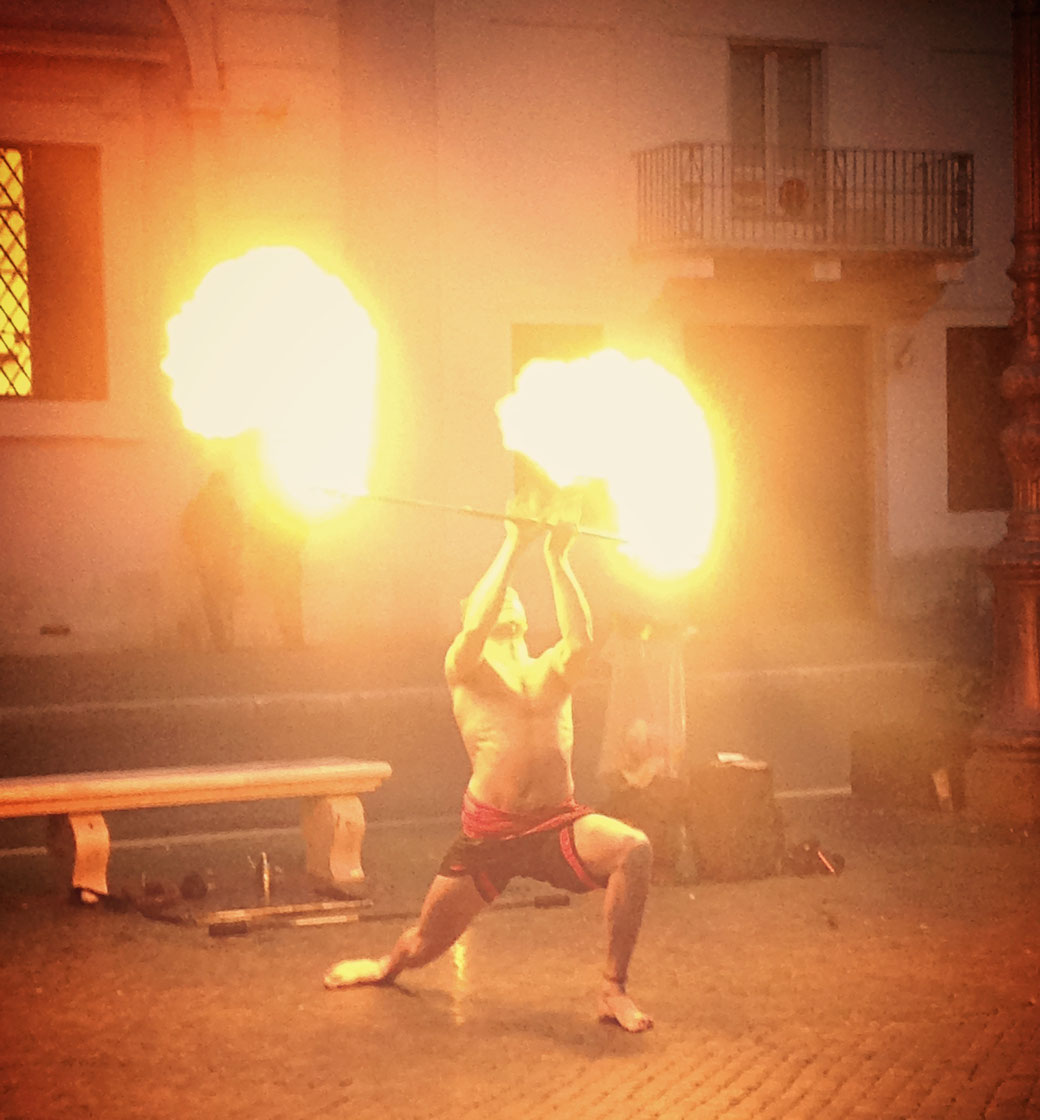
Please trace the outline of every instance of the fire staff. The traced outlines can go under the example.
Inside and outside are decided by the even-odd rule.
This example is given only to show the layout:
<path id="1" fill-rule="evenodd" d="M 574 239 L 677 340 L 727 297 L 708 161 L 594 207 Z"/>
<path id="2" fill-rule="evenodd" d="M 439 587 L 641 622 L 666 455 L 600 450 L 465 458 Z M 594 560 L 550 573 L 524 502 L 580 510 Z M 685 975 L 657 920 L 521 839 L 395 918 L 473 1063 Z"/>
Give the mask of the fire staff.
<path id="1" fill-rule="evenodd" d="M 571 760 L 573 737 L 571 694 L 592 650 L 592 625 L 588 606 L 570 565 L 568 551 L 576 531 L 574 525 L 556 521 L 532 494 L 512 506 L 501 547 L 465 603 L 462 629 L 450 646 L 444 663 L 455 717 L 473 769 L 463 798 L 462 830 L 447 852 L 428 891 L 417 925 L 404 931 L 387 955 L 373 959 L 347 959 L 332 966 L 324 976 L 327 988 L 392 983 L 404 970 L 421 967 L 443 954 L 514 877 L 529 877 L 572 892 L 605 889 L 606 961 L 597 1007 L 600 1017 L 634 1033 L 648 1029 L 653 1021 L 627 994 L 628 970 L 640 927 L 650 880 L 652 852 L 644 833 L 575 802 Z M 517 562 L 527 546 L 542 535 L 561 638 L 537 658 L 527 652 L 525 611 L 510 582 Z"/>

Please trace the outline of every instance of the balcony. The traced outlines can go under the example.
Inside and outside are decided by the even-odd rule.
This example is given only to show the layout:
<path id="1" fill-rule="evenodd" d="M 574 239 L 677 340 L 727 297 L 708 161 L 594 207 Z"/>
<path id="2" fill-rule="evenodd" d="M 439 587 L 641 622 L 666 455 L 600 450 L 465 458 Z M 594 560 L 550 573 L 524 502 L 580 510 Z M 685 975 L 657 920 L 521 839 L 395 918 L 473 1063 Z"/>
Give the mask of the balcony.
<path id="1" fill-rule="evenodd" d="M 708 256 L 729 250 L 787 251 L 809 250 L 846 259 L 876 254 L 921 255 L 938 260 L 962 260 L 973 255 L 973 158 L 971 154 L 900 150 L 747 148 L 720 144 L 677 142 L 637 153 L 638 221 L 636 251 L 639 255 L 683 253 Z"/>

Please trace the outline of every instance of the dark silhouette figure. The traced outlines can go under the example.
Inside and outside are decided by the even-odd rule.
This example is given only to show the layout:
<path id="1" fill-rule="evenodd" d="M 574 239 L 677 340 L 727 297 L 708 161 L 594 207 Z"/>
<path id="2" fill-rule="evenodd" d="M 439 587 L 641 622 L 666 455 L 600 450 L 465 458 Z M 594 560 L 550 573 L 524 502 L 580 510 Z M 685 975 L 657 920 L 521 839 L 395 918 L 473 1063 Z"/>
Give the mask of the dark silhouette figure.
<path id="1" fill-rule="evenodd" d="M 212 646 L 219 650 L 229 650 L 234 644 L 234 621 L 236 600 L 242 589 L 242 554 L 244 535 L 244 518 L 226 474 L 218 470 L 212 472 L 207 481 L 187 505 L 182 518 L 182 536 L 192 557 L 197 575 Z"/>

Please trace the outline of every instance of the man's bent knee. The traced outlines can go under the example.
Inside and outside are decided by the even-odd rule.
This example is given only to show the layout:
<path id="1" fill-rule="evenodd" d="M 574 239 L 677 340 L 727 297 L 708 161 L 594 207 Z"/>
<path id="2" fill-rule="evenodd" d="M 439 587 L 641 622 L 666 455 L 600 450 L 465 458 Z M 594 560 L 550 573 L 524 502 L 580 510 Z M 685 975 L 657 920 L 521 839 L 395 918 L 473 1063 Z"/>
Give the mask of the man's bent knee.
<path id="1" fill-rule="evenodd" d="M 653 862 L 653 850 L 649 838 L 639 830 L 633 828 L 618 846 L 615 859 L 614 871 L 621 871 L 631 876 L 649 879 Z"/>
<path id="2" fill-rule="evenodd" d="M 592 873 L 605 878 L 630 865 L 634 869 L 643 865 L 649 870 L 652 859 L 652 851 L 649 840 L 644 832 L 622 821 L 605 816 L 591 816 L 575 822 L 574 828 L 578 851 L 583 861 Z"/>
<path id="3" fill-rule="evenodd" d="M 640 831 L 634 829 L 626 850 L 622 858 L 622 865 L 625 869 L 633 872 L 649 874 L 653 861 L 653 849 L 648 837 Z"/>
<path id="4" fill-rule="evenodd" d="M 617 840 L 619 862 L 635 866 L 645 863 L 649 866 L 652 862 L 653 854 L 652 845 L 646 833 L 640 829 L 626 823 L 623 827 L 623 831 Z"/>

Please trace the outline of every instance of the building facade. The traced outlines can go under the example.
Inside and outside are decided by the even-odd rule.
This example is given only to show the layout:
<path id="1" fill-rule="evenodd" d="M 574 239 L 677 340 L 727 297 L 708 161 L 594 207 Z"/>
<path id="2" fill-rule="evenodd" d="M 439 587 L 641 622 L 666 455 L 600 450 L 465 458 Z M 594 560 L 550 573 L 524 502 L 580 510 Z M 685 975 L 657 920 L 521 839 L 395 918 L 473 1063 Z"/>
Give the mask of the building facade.
<path id="1" fill-rule="evenodd" d="M 515 463 L 503 448 L 494 408 L 530 357 L 574 357 L 604 346 L 658 359 L 685 378 L 714 423 L 726 482 L 717 564 L 690 593 L 717 627 L 758 620 L 927 619 L 979 607 L 987 592 L 977 558 L 1001 537 L 1010 496 L 996 438 L 1004 418 L 996 380 L 1010 353 L 1012 193 L 1010 3 L 957 2 L 630 0 L 103 0 L 0 3 L 3 297 L 0 397 L 1 652 L 190 647 L 207 641 L 181 520 L 186 505 L 215 468 L 243 471 L 237 452 L 185 432 L 162 371 L 167 325 L 212 266 L 260 245 L 294 245 L 344 280 L 373 316 L 380 339 L 379 425 L 372 466 L 372 489 L 412 498 L 501 509 L 513 487 Z M 359 500 L 312 528 L 304 550 L 302 612 L 307 642 L 331 645 L 367 635 L 449 635 L 458 606 L 498 537 L 487 522 Z M 271 568 L 247 536 L 236 642 L 263 646 L 282 641 Z M 614 609 L 610 566 L 586 543 L 594 608 Z M 277 323 L 289 400 L 294 382 L 292 324 Z"/>

